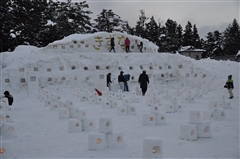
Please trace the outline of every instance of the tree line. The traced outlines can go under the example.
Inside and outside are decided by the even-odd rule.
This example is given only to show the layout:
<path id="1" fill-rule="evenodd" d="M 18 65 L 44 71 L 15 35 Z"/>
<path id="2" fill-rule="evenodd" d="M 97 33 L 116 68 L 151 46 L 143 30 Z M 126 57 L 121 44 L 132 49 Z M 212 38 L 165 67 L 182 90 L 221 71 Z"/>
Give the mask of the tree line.
<path id="1" fill-rule="evenodd" d="M 84 34 L 102 31 L 110 33 L 114 31 L 125 32 L 131 35 L 135 35 L 149 40 L 159 46 L 159 52 L 165 52 L 176 53 L 181 46 L 192 46 L 198 49 L 202 49 L 206 50 L 204 57 L 228 55 L 235 55 L 240 49 L 240 26 L 236 19 L 222 32 L 217 31 L 209 32 L 206 36 L 206 40 L 200 38 L 196 24 L 192 25 L 189 20 L 184 28 L 173 19 L 168 19 L 164 24 L 155 20 L 154 16 L 146 17 L 144 10 L 140 10 L 140 14 L 135 26 L 133 27 L 129 25 L 128 21 L 122 20 L 120 16 L 110 10 L 103 9 L 101 13 L 100 12 L 94 20 L 90 17 L 92 13 L 89 9 L 89 5 L 85 1 L 72 3 L 71 0 L 67 2 L 51 1 L 47 2 L 44 0 L 40 1 L 32 0 L 30 3 L 30 0 L 0 0 L 0 52 L 9 51 L 13 51 L 17 45 L 30 45 L 38 47 L 43 47 L 54 41 L 59 40 L 71 34 Z"/>

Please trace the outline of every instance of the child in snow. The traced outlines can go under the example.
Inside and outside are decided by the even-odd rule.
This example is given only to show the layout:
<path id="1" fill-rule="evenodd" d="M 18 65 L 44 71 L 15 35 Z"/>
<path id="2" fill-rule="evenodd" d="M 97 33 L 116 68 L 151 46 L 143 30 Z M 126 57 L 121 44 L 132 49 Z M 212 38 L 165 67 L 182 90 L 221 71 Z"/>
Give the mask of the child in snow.
<path id="1" fill-rule="evenodd" d="M 227 88 L 230 96 L 229 99 L 232 99 L 234 96 L 232 92 L 232 91 L 234 88 L 233 80 L 232 79 L 232 75 L 230 75 L 229 74 L 228 79 L 225 85 L 224 84 L 224 88 Z"/>
<path id="2" fill-rule="evenodd" d="M 6 91 L 5 90 L 4 95 L 3 97 L 8 98 L 8 102 L 9 106 L 11 106 L 14 100 L 13 97 L 9 92 L 10 91 Z"/>

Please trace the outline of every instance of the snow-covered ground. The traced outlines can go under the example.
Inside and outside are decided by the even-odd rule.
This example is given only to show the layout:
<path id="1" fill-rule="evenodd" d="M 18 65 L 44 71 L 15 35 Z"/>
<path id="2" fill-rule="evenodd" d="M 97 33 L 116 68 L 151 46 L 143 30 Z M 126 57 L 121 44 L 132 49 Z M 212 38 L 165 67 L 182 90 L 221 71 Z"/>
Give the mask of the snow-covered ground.
<path id="1" fill-rule="evenodd" d="M 150 137 L 162 141 L 161 150 L 153 155 L 165 158 L 239 158 L 239 63 L 228 61 L 217 61 L 209 59 L 196 60 L 176 54 L 146 52 L 155 49 L 152 43 L 145 43 L 146 51 L 140 53 L 136 48 L 137 43 L 144 40 L 138 37 L 131 37 L 133 48 L 132 52 L 127 54 L 121 48 L 122 43 L 116 43 L 117 53 L 109 53 L 107 49 L 108 43 L 102 46 L 104 51 L 98 51 L 92 46 L 96 44 L 92 36 L 74 35 L 73 44 L 69 43 L 69 37 L 49 45 L 45 48 L 37 48 L 30 46 L 18 46 L 14 52 L 1 53 L 1 92 L 8 90 L 14 97 L 13 111 L 1 109 L 1 115 L 10 115 L 10 119 L 5 119 L 1 127 L 1 148 L 5 148 L 2 158 L 133 158 L 141 158 L 147 153 L 143 145 L 144 139 Z M 80 122 L 91 122 L 96 127 L 91 130 L 69 133 L 69 121 L 76 119 L 59 119 L 61 117 L 60 109 L 55 109 L 51 106 L 46 106 L 46 101 L 50 100 L 53 104 L 55 97 L 61 97 L 61 104 L 72 100 L 73 108 L 86 111 L 87 117 Z M 98 134 L 102 118 L 107 118 L 112 125 L 112 134 L 121 136 L 121 141 L 117 147 L 111 146 L 101 150 L 90 150 L 95 143 L 89 143 L 92 133 Z M 195 111 L 200 113 L 199 124 L 192 124 L 188 126 L 209 124 L 206 137 L 198 137 L 192 140 L 187 140 L 189 133 L 184 134 L 180 127 L 195 121 L 189 114 Z M 118 88 L 117 78 L 121 70 L 130 74 L 132 78 L 128 83 L 130 92 L 119 93 Z M 150 78 L 150 82 L 146 97 L 141 95 L 137 80 L 142 70 L 146 70 Z M 155 112 L 163 115 L 166 123 L 158 125 L 144 125 L 148 120 L 143 118 L 146 114 L 155 117 Z M 233 75 L 234 87 L 234 98 L 230 100 L 227 90 L 223 88 L 229 74 Z M 113 91 L 106 91 L 105 75 L 111 71 L 113 80 L 112 87 Z M 70 46 L 75 43 L 84 44 L 88 48 L 84 52 L 75 50 Z M 96 95 L 95 88 L 99 89 L 103 94 L 102 103 L 96 102 L 92 104 L 92 99 L 98 101 L 101 97 Z M 132 108 L 129 114 L 121 114 L 120 108 L 128 108 Z M 32 76 L 37 77 L 37 84 L 30 82 Z M 171 113 L 174 100 L 178 107 Z M 112 101 L 113 108 L 109 108 L 108 101 Z M 5 105 L 3 98 L 0 105 Z M 8 126 L 13 128 L 5 131 Z M 64 46 L 64 51 L 58 48 Z M 196 131 L 195 135 L 201 134 Z M 158 106 L 158 110 L 153 109 Z M 210 118 L 212 113 L 214 117 Z M 185 139 L 180 138 L 182 135 Z M 118 96 L 122 95 L 122 99 Z M 137 42 L 132 42 L 137 39 Z"/>

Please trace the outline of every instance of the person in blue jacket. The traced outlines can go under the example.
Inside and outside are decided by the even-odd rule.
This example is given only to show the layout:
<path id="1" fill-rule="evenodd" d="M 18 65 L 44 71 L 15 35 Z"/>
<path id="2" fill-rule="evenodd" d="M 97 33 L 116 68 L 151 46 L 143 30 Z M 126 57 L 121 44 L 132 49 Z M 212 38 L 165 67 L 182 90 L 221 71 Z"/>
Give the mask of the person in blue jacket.
<path id="1" fill-rule="evenodd" d="M 124 77 L 125 80 L 124 85 L 124 91 L 129 91 L 127 80 L 128 82 L 130 79 L 130 74 L 125 74 Z"/>

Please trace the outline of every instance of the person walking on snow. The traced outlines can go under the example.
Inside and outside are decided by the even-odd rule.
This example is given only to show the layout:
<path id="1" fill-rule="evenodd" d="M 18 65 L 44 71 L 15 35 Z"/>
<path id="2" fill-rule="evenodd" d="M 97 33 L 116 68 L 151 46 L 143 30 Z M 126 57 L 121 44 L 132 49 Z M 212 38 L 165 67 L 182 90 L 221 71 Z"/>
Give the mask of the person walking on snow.
<path id="1" fill-rule="evenodd" d="M 233 80 L 232 79 L 232 75 L 230 75 L 229 74 L 228 79 L 225 85 L 224 84 L 224 88 L 227 88 L 230 96 L 229 99 L 232 99 L 234 96 L 232 92 L 232 91 L 234 88 Z"/>
<path id="2" fill-rule="evenodd" d="M 142 74 L 140 74 L 138 81 L 138 82 L 140 85 L 140 87 L 142 91 L 142 95 L 144 96 L 147 90 L 148 85 L 149 83 L 149 79 L 148 75 L 147 75 L 145 70 L 143 70 Z"/>
<path id="3" fill-rule="evenodd" d="M 108 73 L 107 76 L 106 81 L 107 79 L 107 86 L 109 89 L 110 92 L 111 90 L 110 82 L 111 83 L 112 83 L 111 78 L 111 73 Z"/>
<path id="4" fill-rule="evenodd" d="M 125 80 L 124 85 L 124 91 L 129 91 L 128 86 L 127 80 L 128 82 L 130 79 L 130 74 L 125 74 L 124 77 Z"/>
<path id="5" fill-rule="evenodd" d="M 141 54 L 142 52 L 143 46 L 143 42 L 140 42 L 140 44 L 138 46 L 140 50 Z"/>
<path id="6" fill-rule="evenodd" d="M 110 47 L 111 47 L 109 51 L 110 52 L 113 50 L 115 54 L 115 50 L 114 46 L 115 48 L 114 37 L 112 37 L 110 41 Z"/>
<path id="7" fill-rule="evenodd" d="M 118 77 L 118 82 L 120 86 L 120 88 L 122 91 L 123 93 L 124 91 L 124 84 L 125 80 L 123 74 L 125 72 L 121 71 L 120 70 L 120 75 Z"/>
<path id="8" fill-rule="evenodd" d="M 127 37 L 125 40 L 125 45 L 126 53 L 130 52 L 129 51 L 130 41 Z"/>

